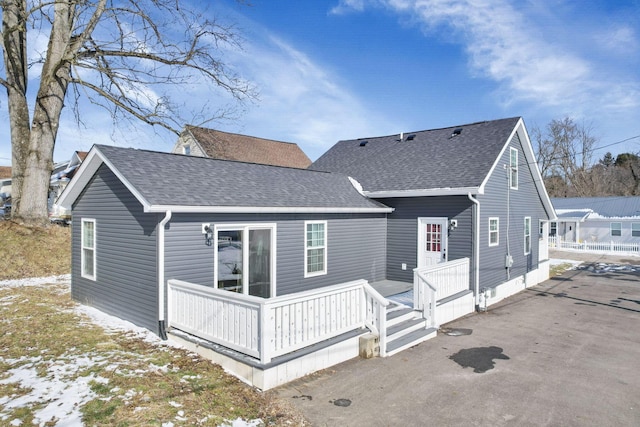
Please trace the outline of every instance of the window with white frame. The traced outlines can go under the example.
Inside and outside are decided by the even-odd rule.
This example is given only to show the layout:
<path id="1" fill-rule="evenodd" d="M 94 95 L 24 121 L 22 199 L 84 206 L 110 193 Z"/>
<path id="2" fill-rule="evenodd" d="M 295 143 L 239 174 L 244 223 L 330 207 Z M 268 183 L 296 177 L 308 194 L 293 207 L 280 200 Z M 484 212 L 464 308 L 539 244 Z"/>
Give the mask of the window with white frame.
<path id="1" fill-rule="evenodd" d="M 183 147 L 183 154 L 188 155 L 192 154 L 191 153 L 191 146 L 189 144 L 185 144 Z"/>
<path id="2" fill-rule="evenodd" d="M 89 219 L 83 218 L 81 222 L 81 276 L 88 279 L 96 280 L 96 223 L 95 219 Z"/>
<path id="3" fill-rule="evenodd" d="M 550 224 L 549 236 L 556 236 L 557 234 L 557 222 L 555 221 L 551 221 Z"/>
<path id="4" fill-rule="evenodd" d="M 304 277 L 310 277 L 327 274 L 327 221 L 305 221 L 305 268 Z"/>
<path id="5" fill-rule="evenodd" d="M 499 218 L 495 217 L 490 217 L 489 220 L 489 246 L 497 246 L 499 243 Z"/>
<path id="6" fill-rule="evenodd" d="M 632 237 L 640 237 L 640 223 L 633 223 L 631 224 L 632 230 Z"/>
<path id="7" fill-rule="evenodd" d="M 531 217 L 525 217 L 524 220 L 524 254 L 526 255 L 530 253 L 531 251 Z"/>
<path id="8" fill-rule="evenodd" d="M 509 177 L 510 189 L 518 189 L 518 150 L 515 148 L 510 148 L 510 160 Z"/>
<path id="9" fill-rule="evenodd" d="M 615 236 L 621 236 L 621 234 L 622 226 L 620 222 L 613 222 L 611 223 L 610 224 L 610 234 L 612 237 Z"/>

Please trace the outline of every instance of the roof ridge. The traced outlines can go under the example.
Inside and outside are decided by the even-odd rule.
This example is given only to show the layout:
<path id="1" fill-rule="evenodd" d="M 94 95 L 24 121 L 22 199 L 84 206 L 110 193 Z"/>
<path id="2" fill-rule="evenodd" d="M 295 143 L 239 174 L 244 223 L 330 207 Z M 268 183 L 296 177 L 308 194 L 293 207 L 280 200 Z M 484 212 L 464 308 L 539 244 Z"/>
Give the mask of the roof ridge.
<path id="1" fill-rule="evenodd" d="M 370 139 L 385 138 L 391 137 L 401 134 L 408 135 L 416 133 L 435 131 L 475 125 L 486 123 L 518 119 L 522 116 L 514 116 L 512 117 L 489 120 L 483 120 L 470 123 L 448 126 L 436 128 L 419 130 L 411 131 L 407 131 L 394 133 L 387 135 L 376 136 L 364 137 L 353 139 L 345 139 L 340 141 L 358 141 Z"/>
<path id="2" fill-rule="evenodd" d="M 155 154 L 178 156 L 184 158 L 198 159 L 221 162 L 234 163 L 239 163 L 274 168 L 298 170 L 313 172 L 317 172 L 336 175 L 349 176 L 341 173 L 331 173 L 333 172 L 315 170 L 307 168 L 302 168 L 290 166 L 275 165 L 237 160 L 222 159 L 216 158 L 196 156 L 170 152 L 158 151 L 144 148 L 124 147 L 115 146 L 103 144 L 95 144 L 95 148 L 107 147 L 108 149 L 129 150 L 135 150 Z"/>
<path id="3" fill-rule="evenodd" d="M 185 130 L 188 126 L 188 128 L 202 129 L 202 130 L 216 132 L 236 136 L 251 138 L 278 143 L 285 144 L 298 145 L 297 143 L 288 141 L 283 141 L 270 138 L 266 138 L 250 135 L 233 132 L 224 131 L 217 129 L 208 128 L 200 126 L 190 125 L 185 125 Z"/>

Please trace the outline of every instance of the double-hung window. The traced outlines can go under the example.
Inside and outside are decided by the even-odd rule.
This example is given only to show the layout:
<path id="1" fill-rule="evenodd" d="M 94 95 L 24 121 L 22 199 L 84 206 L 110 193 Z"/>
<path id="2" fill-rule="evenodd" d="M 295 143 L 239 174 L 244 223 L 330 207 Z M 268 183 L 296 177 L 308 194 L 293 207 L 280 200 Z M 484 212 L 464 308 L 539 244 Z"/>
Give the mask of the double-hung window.
<path id="1" fill-rule="evenodd" d="M 524 220 L 524 254 L 526 255 L 530 253 L 531 251 L 531 217 L 525 217 Z"/>
<path id="2" fill-rule="evenodd" d="M 497 246 L 499 243 L 499 218 L 495 217 L 490 217 L 489 220 L 489 246 Z"/>
<path id="3" fill-rule="evenodd" d="M 96 280 L 96 223 L 95 219 L 89 219 L 83 218 L 81 222 L 81 276 L 88 279 Z"/>
<path id="4" fill-rule="evenodd" d="M 640 223 L 633 223 L 631 224 L 632 228 L 632 237 L 640 237 Z"/>
<path id="5" fill-rule="evenodd" d="M 305 221 L 305 266 L 304 277 L 310 277 L 327 274 L 327 221 Z"/>
<path id="6" fill-rule="evenodd" d="M 518 189 L 518 150 L 515 148 L 510 148 L 510 160 L 509 177 L 510 189 Z"/>
<path id="7" fill-rule="evenodd" d="M 610 223 L 610 233 L 612 237 L 615 236 L 621 236 L 622 224 L 619 222 L 614 222 Z"/>

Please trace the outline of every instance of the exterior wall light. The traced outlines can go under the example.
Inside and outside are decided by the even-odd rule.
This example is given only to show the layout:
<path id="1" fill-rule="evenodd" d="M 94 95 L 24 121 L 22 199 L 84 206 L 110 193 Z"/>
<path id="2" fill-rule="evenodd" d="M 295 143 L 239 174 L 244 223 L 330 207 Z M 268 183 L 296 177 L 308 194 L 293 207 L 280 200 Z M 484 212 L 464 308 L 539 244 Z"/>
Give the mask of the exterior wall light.
<path id="1" fill-rule="evenodd" d="M 213 240 L 213 229 L 208 225 L 207 224 L 204 228 L 205 236 L 205 242 L 207 246 L 212 246 Z"/>

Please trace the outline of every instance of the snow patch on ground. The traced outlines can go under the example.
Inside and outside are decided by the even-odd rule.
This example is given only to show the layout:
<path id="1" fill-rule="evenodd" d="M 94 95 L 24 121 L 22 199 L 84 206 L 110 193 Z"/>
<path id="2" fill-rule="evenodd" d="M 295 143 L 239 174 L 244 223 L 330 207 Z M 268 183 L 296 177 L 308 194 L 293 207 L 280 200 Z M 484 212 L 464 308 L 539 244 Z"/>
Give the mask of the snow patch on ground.
<path id="1" fill-rule="evenodd" d="M 45 360 L 40 357 L 13 359 L 4 359 L 0 356 L 0 361 L 14 367 L 4 372 L 0 380 L 0 384 L 17 384 L 22 390 L 28 390 L 27 394 L 0 396 L 0 420 L 4 425 L 23 426 L 23 421 L 19 419 L 9 419 L 9 414 L 5 411 L 24 406 L 47 402 L 45 406 L 34 412 L 34 425 L 44 426 L 54 420 L 54 425 L 67 426 L 82 426 L 81 407 L 97 396 L 91 389 L 91 383 L 99 383 L 108 384 L 108 379 L 91 373 L 85 376 L 79 376 L 78 372 L 96 365 L 109 364 L 107 368 L 116 369 L 119 363 L 112 361 L 108 352 L 99 354 L 63 355 L 55 360 Z M 110 333 L 124 333 L 133 338 L 160 346 L 183 347 L 169 341 L 162 341 L 159 337 L 148 330 L 137 326 L 130 322 L 106 314 L 92 307 L 81 305 L 77 305 L 74 311 L 89 318 L 94 323 Z M 70 275 L 62 275 L 37 278 L 0 281 L 0 288 L 11 288 L 25 286 L 42 286 L 48 284 L 70 284 Z M 246 421 L 239 418 L 235 420 L 228 420 L 221 426 L 230 427 L 257 427 L 265 424 L 259 419 Z M 150 364 L 147 373 L 167 370 L 167 367 Z M 183 412 L 174 419 L 180 426 L 185 419 Z M 0 299 L 0 304 L 10 304 L 13 296 Z M 174 422 L 164 422 L 162 426 L 173 427 Z M 171 406 L 177 407 L 178 403 L 170 402 Z M 146 372 L 135 372 L 142 375 Z M 127 393 L 136 392 L 132 390 Z"/>

